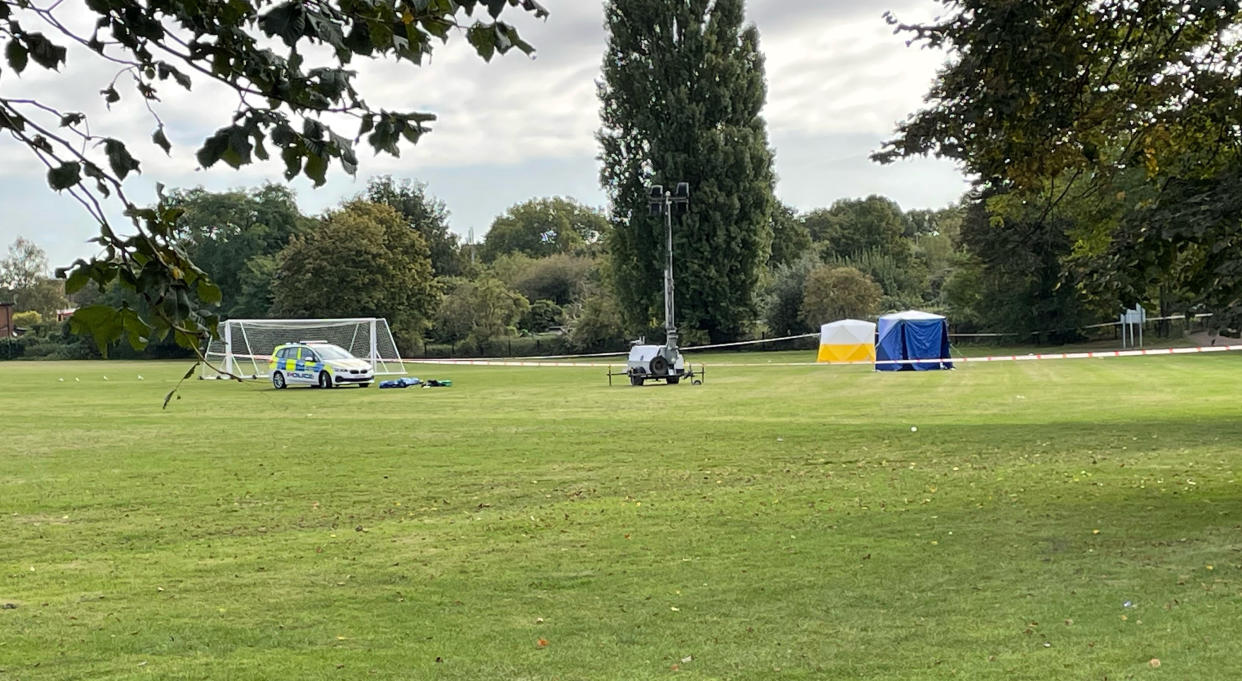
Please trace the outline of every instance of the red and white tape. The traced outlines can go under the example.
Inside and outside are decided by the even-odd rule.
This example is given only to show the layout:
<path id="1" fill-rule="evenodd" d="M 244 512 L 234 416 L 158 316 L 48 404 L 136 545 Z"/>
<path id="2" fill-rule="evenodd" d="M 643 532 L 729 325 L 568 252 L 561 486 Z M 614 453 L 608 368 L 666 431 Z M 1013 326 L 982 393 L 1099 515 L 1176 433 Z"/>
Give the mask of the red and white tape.
<path id="1" fill-rule="evenodd" d="M 804 367 L 824 367 L 854 365 L 890 365 L 921 364 L 942 362 L 955 363 L 1009 362 L 1076 359 L 1098 359 L 1132 357 L 1177 355 L 1242 351 L 1242 344 L 1226 345 L 1145 349 L 1021 354 L 978 356 L 966 356 L 942 359 L 925 359 L 831 362 L 701 362 L 715 368 Z M 412 358 L 384 360 L 411 364 L 465 366 L 574 368 L 615 368 L 619 363 L 559 361 L 549 361 L 545 358 L 525 360 L 495 358 L 473 359 L 439 359 Z M 238 359 L 270 360 L 269 355 L 233 355 Z M 575 356 L 563 356 L 565 360 L 572 360 Z"/>
<path id="2" fill-rule="evenodd" d="M 817 362 L 713 362 L 703 363 L 715 368 L 772 367 L 798 367 L 860 365 L 887 365 L 920 364 L 942 362 L 958 363 L 1028 361 L 1068 359 L 1092 359 L 1189 354 L 1242 351 L 1242 345 L 1230 345 L 1147 349 L 1021 354 L 982 356 L 968 356 L 940 359 L 887 360 L 821 363 Z M 605 368 L 616 366 L 616 363 L 582 362 L 497 359 L 403 359 L 407 363 L 437 365 L 447 365 L 521 367 Z"/>

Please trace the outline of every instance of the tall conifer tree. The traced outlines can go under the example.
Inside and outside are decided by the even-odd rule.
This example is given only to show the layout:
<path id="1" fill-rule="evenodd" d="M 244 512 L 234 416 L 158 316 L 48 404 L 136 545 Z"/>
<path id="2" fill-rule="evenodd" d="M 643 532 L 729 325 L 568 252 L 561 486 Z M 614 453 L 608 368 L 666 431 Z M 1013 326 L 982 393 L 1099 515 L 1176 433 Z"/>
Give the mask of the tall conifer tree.
<path id="1" fill-rule="evenodd" d="M 673 218 L 678 327 L 705 330 L 714 341 L 735 337 L 755 315 L 755 294 L 760 270 L 770 251 L 774 176 L 764 120 L 759 116 L 767 93 L 756 27 L 744 25 L 744 0 L 611 0 L 606 7 L 606 22 L 610 35 L 600 88 L 602 128 L 598 134 L 602 161 L 601 182 L 610 199 L 615 227 L 611 244 L 619 299 L 630 326 L 642 328 L 662 318 L 662 274 L 665 255 L 664 218 L 648 215 L 646 187 L 656 182 L 670 187 L 680 180 L 691 183 L 692 198 L 688 214 Z"/>

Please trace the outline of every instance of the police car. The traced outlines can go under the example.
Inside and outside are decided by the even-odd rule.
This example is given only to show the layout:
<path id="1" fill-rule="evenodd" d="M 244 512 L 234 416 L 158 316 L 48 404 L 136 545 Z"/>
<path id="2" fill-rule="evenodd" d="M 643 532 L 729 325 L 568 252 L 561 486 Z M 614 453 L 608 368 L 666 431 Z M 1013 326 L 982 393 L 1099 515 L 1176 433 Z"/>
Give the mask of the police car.
<path id="1" fill-rule="evenodd" d="M 355 357 L 341 347 L 322 341 L 302 341 L 277 346 L 273 351 L 269 366 L 272 383 L 276 389 L 283 389 L 289 385 L 301 384 L 327 388 L 350 384 L 368 387 L 374 379 L 373 369 L 369 363 Z"/>

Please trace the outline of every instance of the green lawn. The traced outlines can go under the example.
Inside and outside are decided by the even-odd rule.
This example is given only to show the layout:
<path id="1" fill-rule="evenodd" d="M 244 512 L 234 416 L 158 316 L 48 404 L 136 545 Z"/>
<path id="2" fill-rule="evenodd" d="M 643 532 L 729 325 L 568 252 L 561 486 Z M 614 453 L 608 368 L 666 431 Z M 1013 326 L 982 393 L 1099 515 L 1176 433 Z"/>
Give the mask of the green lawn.
<path id="1" fill-rule="evenodd" d="M 857 367 L 717 368 L 702 386 L 608 387 L 599 368 L 417 367 L 416 376 L 453 378 L 454 388 L 426 390 L 274 390 L 262 383 L 190 382 L 164 412 L 159 403 L 188 363 L 2 363 L 0 376 L 0 679 L 627 679 L 1239 679 L 1242 664 L 1242 354 L 967 365 L 954 372 L 879 374 Z M 719 362 L 789 360 L 787 355 L 733 355 Z"/>

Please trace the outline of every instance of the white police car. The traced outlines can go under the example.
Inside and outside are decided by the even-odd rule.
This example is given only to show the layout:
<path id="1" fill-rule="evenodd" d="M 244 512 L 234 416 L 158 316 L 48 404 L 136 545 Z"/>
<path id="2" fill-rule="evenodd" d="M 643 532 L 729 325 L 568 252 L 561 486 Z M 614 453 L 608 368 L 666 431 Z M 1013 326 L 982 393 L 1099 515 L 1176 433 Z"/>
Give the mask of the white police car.
<path id="1" fill-rule="evenodd" d="M 350 384 L 368 387 L 374 379 L 373 368 L 369 363 L 352 355 L 341 347 L 321 341 L 301 341 L 277 346 L 273 351 L 269 366 L 272 382 L 276 390 L 298 384 L 328 388 Z"/>

